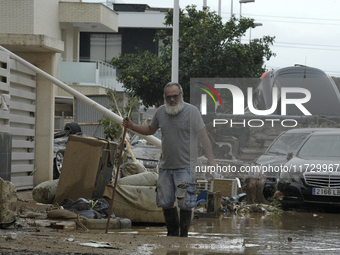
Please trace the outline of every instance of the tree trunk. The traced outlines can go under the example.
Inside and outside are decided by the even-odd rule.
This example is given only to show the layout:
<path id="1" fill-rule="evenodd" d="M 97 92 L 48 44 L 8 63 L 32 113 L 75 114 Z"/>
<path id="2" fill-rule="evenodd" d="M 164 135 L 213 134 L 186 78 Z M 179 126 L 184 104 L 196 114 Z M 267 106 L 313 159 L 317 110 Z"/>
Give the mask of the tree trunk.
<path id="1" fill-rule="evenodd" d="M 257 204 L 259 203 L 264 204 L 268 204 L 268 202 L 265 198 L 263 194 L 263 191 L 266 180 L 265 176 L 258 176 L 253 175 L 249 176 L 246 176 L 244 180 L 242 189 L 246 194 L 246 198 L 247 204 Z"/>

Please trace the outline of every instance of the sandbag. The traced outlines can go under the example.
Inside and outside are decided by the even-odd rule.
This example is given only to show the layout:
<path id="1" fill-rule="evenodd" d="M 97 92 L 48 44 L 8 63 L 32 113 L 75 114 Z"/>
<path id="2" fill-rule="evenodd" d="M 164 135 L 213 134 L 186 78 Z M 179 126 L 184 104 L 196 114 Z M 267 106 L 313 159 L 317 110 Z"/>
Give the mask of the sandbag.
<path id="1" fill-rule="evenodd" d="M 0 179 L 0 228 L 6 228 L 10 226 L 15 223 L 16 219 L 16 211 L 17 199 L 18 199 L 15 187 L 12 182 L 6 181 L 4 181 L 1 177 Z"/>
<path id="2" fill-rule="evenodd" d="M 47 218 L 47 214 L 45 213 L 34 212 L 29 210 L 24 210 L 26 211 L 21 212 L 21 209 L 18 215 L 18 217 L 23 218 L 40 219 L 45 219 Z"/>
<path id="3" fill-rule="evenodd" d="M 144 172 L 142 173 L 141 173 L 125 177 L 119 179 L 118 183 L 121 185 L 141 186 L 157 186 L 157 184 L 158 174 L 154 172 Z"/>
<path id="4" fill-rule="evenodd" d="M 143 164 L 139 162 L 127 162 L 121 166 L 120 170 L 123 176 L 126 177 L 128 176 L 137 174 L 142 173 L 147 171 Z"/>
<path id="5" fill-rule="evenodd" d="M 75 219 L 77 218 L 77 214 L 71 211 L 63 209 L 55 209 L 57 210 L 52 210 L 47 213 L 47 217 L 53 219 Z"/>
<path id="6" fill-rule="evenodd" d="M 59 179 L 54 180 L 48 181 L 41 183 L 34 188 L 32 192 L 32 196 L 34 200 L 40 203 L 47 204 L 52 204 L 57 190 Z"/>

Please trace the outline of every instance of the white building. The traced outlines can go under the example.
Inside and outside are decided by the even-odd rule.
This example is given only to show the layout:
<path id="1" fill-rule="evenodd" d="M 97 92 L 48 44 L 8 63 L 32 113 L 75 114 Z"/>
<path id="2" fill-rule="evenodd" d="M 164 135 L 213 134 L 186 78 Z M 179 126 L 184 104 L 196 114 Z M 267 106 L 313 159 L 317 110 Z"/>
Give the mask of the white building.
<path id="1" fill-rule="evenodd" d="M 113 8 L 100 3 L 85 3 L 80 0 L 0 0 L 0 45 L 51 75 L 60 79 L 85 95 L 99 95 L 105 94 L 105 88 L 121 89 L 121 85 L 115 83 L 115 70 L 108 64 L 112 58 L 120 53 L 126 53 L 136 46 L 142 48 L 149 47 L 147 42 L 156 29 L 165 28 L 163 24 L 165 14 L 164 10 L 151 8 L 146 5 L 132 5 L 131 11 L 126 12 L 127 7 L 117 4 L 116 8 L 124 8 L 116 11 Z M 0 94 L 6 94 L 11 96 L 8 113 L 0 108 L 0 132 L 12 134 L 11 180 L 18 189 L 30 188 L 44 181 L 52 179 L 53 165 L 53 141 L 55 109 L 55 97 L 63 98 L 70 95 L 42 77 L 37 76 L 24 68 L 19 69 L 25 71 L 19 71 L 13 67 L 18 65 L 11 60 L 6 52 L 0 50 Z M 153 45 L 154 52 L 158 52 L 158 45 Z M 134 46 L 133 41 L 138 34 L 139 38 Z M 137 8 L 144 11 L 136 13 Z"/>

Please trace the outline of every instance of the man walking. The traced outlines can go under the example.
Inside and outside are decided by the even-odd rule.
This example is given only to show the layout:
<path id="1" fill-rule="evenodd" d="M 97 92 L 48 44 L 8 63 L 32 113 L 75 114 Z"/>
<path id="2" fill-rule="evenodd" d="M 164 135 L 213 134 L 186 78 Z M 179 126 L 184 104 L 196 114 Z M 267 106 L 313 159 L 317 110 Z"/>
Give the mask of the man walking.
<path id="1" fill-rule="evenodd" d="M 206 132 L 204 123 L 198 109 L 194 106 L 184 102 L 182 87 L 177 83 L 169 82 L 164 89 L 164 105 L 158 108 L 153 117 L 150 125 L 136 125 L 128 118 L 124 118 L 123 122 L 123 126 L 136 132 L 143 135 L 153 135 L 160 127 L 162 135 L 161 139 L 162 143 L 162 157 L 156 191 L 156 202 L 158 206 L 163 208 L 163 212 L 168 232 L 167 236 L 176 236 L 187 237 L 190 225 L 192 213 L 191 209 L 196 205 L 196 197 L 195 176 L 194 167 L 197 163 L 197 137 L 199 137 L 208 159 L 208 165 L 215 166 L 211 144 Z M 177 205 L 180 209 L 180 217 L 179 219 L 177 209 L 174 205 L 177 196 Z"/>

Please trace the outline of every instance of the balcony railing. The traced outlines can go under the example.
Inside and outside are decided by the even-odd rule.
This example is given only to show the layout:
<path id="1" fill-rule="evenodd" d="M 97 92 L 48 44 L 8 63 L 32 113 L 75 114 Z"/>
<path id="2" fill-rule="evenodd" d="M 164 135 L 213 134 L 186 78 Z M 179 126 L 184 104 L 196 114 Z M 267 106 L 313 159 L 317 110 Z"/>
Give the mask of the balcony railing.
<path id="1" fill-rule="evenodd" d="M 97 61 L 95 62 L 60 62 L 60 80 L 66 83 L 69 83 L 86 86 L 98 86 L 115 90 L 117 85 L 116 78 L 116 69 L 111 65 L 101 61 Z"/>

